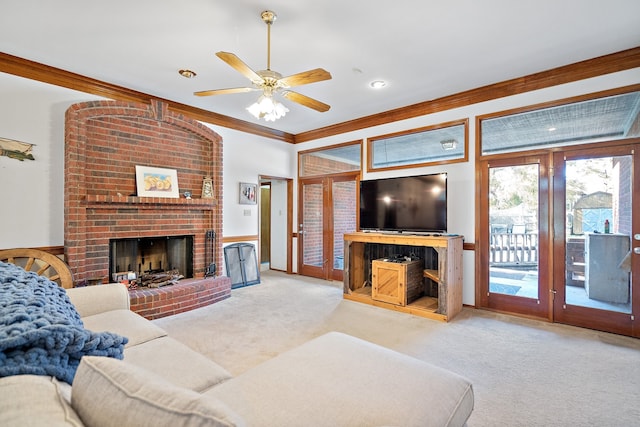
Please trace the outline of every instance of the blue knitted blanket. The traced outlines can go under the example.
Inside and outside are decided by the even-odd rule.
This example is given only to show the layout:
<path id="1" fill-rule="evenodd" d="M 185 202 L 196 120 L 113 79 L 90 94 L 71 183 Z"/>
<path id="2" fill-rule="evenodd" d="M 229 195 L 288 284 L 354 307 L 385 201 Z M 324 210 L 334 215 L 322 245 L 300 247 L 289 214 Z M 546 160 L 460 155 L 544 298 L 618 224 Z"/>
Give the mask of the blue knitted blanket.
<path id="1" fill-rule="evenodd" d="M 87 355 L 112 357 L 122 359 L 124 347 L 128 339 L 113 333 L 107 332 L 96 333 L 85 329 L 82 320 L 63 289 L 53 282 L 32 272 L 28 272 L 20 267 L 0 261 L 0 377 L 23 374 L 45 375 L 54 377 L 71 384 L 82 356 Z"/>

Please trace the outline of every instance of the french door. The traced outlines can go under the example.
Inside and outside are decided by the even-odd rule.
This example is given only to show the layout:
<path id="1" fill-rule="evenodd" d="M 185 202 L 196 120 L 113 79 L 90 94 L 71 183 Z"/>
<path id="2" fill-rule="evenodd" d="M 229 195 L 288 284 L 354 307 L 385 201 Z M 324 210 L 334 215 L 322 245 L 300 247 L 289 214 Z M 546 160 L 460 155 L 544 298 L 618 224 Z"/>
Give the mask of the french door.
<path id="1" fill-rule="evenodd" d="M 479 222 L 478 233 L 480 247 L 477 253 L 478 284 L 476 296 L 479 306 L 495 310 L 532 316 L 548 318 L 550 314 L 550 290 L 548 217 L 549 213 L 548 191 L 549 183 L 547 155 L 485 161 L 480 162 L 480 187 L 483 195 L 479 199 Z"/>
<path id="2" fill-rule="evenodd" d="M 553 315 L 554 321 L 631 336 L 640 336 L 640 328 L 636 319 L 640 306 L 640 214 L 633 209 L 640 201 L 638 194 L 640 187 L 640 144 L 602 148 L 566 151 L 554 154 L 554 243 L 554 292 Z"/>
<path id="3" fill-rule="evenodd" d="M 356 228 L 357 186 L 359 173 L 351 173 L 343 175 L 300 179 L 299 186 L 299 230 L 298 234 L 299 266 L 298 270 L 300 274 L 327 280 L 342 280 L 344 265 L 344 246 L 343 237 L 345 233 L 355 232 Z"/>
<path id="4" fill-rule="evenodd" d="M 640 309 L 640 214 L 634 207 L 640 202 L 640 144 L 605 144 L 597 148 L 578 147 L 541 155 L 479 161 L 479 199 L 476 302 L 477 306 L 505 312 L 543 318 L 556 322 L 632 336 L 640 337 L 640 328 L 636 319 Z"/>

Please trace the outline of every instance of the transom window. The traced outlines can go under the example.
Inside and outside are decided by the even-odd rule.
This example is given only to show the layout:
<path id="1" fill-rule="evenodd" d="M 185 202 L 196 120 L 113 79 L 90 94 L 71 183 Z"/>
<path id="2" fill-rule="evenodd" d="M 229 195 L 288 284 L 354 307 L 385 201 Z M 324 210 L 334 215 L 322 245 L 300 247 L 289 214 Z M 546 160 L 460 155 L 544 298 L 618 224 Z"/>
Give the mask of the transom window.
<path id="1" fill-rule="evenodd" d="M 452 122 L 391 134 L 374 137 L 367 140 L 368 154 L 367 166 L 369 171 L 421 166 L 432 164 L 448 163 L 466 161 L 467 157 L 468 136 L 467 127 L 468 119 Z"/>
<path id="2" fill-rule="evenodd" d="M 640 91 L 627 93 L 576 102 L 496 117 L 480 119 L 482 155 L 515 152 L 533 149 L 584 144 L 623 139 L 640 136 Z"/>
<path id="3" fill-rule="evenodd" d="M 361 140 L 347 143 L 318 149 L 299 152 L 299 177 L 321 176 L 340 173 L 357 171 L 361 171 Z"/>

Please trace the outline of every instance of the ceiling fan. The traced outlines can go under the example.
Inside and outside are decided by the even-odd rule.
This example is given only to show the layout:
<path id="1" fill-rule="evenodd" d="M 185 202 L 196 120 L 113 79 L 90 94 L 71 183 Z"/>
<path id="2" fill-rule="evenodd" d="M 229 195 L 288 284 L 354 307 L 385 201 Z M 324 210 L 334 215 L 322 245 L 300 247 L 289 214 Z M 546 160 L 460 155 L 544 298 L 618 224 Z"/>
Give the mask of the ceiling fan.
<path id="1" fill-rule="evenodd" d="M 285 115 L 289 110 L 282 104 L 272 98 L 277 93 L 292 101 L 320 112 L 325 112 L 331 109 L 329 105 L 294 91 L 289 90 L 289 88 L 331 79 L 331 74 L 322 68 L 318 68 L 284 77 L 279 73 L 270 69 L 270 29 L 277 17 L 274 12 L 266 10 L 261 13 L 261 17 L 267 26 L 267 70 L 254 71 L 233 53 L 225 52 L 216 52 L 217 56 L 250 80 L 254 87 L 242 87 L 210 90 L 195 92 L 196 96 L 205 96 L 247 92 L 261 90 L 263 95 L 255 103 L 246 109 L 257 118 L 263 118 L 268 121 L 273 121 Z"/>

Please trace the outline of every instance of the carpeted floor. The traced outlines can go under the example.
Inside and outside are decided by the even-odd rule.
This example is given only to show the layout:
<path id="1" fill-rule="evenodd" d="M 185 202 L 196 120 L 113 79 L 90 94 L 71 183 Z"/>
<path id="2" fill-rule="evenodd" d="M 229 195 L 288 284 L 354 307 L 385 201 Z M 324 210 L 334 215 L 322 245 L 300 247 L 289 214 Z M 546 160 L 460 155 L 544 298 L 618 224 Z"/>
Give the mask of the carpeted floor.
<path id="1" fill-rule="evenodd" d="M 324 281 L 270 271 L 262 272 L 262 283 L 233 290 L 231 298 L 208 307 L 154 321 L 172 336 L 214 360 L 236 375 L 280 353 L 331 330 L 341 331 L 399 351 L 466 376 L 474 384 L 475 408 L 467 426 L 640 426 L 640 340 L 568 326 L 525 319 L 467 308 L 451 322 L 444 323 L 342 299 L 342 283 Z"/>

